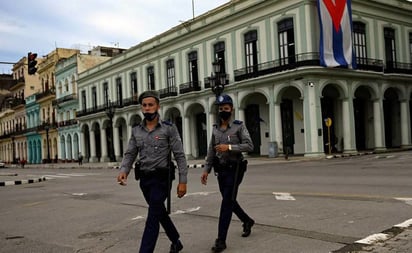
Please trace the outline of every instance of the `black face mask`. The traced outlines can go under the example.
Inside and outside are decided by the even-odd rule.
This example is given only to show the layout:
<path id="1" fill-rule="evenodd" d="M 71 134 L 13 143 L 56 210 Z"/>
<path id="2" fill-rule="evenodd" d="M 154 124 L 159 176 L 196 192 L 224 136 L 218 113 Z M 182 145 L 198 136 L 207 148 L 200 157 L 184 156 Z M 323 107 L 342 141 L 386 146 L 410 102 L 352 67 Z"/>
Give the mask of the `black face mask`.
<path id="1" fill-rule="evenodd" d="M 221 119 L 226 121 L 227 120 L 231 117 L 231 112 L 224 111 L 220 111 L 219 114 L 219 116 Z"/>
<path id="2" fill-rule="evenodd" d="M 144 117 L 147 121 L 152 121 L 157 117 L 158 113 L 157 111 L 153 113 L 147 113 L 149 112 L 143 113 Z"/>

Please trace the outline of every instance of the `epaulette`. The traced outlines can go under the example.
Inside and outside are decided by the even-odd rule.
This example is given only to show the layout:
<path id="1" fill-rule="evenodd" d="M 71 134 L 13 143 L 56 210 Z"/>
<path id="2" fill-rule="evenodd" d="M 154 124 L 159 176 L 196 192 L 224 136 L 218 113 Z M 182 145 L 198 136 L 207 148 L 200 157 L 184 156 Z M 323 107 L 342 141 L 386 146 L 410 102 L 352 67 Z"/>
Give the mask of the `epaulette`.
<path id="1" fill-rule="evenodd" d="M 235 120 L 234 119 L 233 124 L 235 124 L 239 125 L 243 123 L 244 122 L 239 120 Z"/>
<path id="2" fill-rule="evenodd" d="M 174 124 L 170 121 L 166 120 L 162 120 L 162 124 L 165 124 L 171 126 Z"/>

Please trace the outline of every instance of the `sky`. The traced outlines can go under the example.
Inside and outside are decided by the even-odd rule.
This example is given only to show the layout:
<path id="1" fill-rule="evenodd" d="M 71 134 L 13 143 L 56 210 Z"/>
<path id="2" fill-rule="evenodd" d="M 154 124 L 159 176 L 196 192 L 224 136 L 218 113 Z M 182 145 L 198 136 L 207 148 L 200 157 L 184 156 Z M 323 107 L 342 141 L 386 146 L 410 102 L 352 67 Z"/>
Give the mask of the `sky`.
<path id="1" fill-rule="evenodd" d="M 195 17 L 226 3 L 231 0 L 72 0 L 68 1 L 44 0 L 15 0 L 13 1 L 2 1 L 0 8 L 0 62 L 10 62 L 14 63 L 26 56 L 28 52 L 36 53 L 40 56 L 46 55 L 51 52 L 57 47 L 62 48 L 72 48 L 79 49 L 84 53 L 96 46 L 103 46 L 129 48 L 149 39 L 185 21 L 192 19 L 193 15 L 193 8 Z M 0 74 L 11 74 L 12 64 L 0 64 Z"/>

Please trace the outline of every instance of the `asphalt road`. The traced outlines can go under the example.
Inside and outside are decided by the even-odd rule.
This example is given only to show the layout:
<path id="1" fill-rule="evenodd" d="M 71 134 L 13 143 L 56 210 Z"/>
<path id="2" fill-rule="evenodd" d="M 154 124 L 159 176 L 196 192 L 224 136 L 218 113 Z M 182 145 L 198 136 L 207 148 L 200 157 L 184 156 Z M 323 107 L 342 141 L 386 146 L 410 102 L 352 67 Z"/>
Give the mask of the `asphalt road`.
<path id="1" fill-rule="evenodd" d="M 328 252 L 337 251 L 363 238 L 379 233 L 412 218 L 412 152 L 404 152 L 320 160 L 293 159 L 289 161 L 252 158 L 237 200 L 256 221 L 251 237 L 241 238 L 241 223 L 233 217 L 227 241 L 228 249 L 224 252 L 295 253 Z M 127 186 L 121 186 L 116 183 L 117 170 L 105 168 L 30 168 L 23 169 L 15 168 L 1 169 L 1 173 L 13 173 L 32 178 L 47 177 L 46 181 L 29 184 L 0 187 L 0 252 L 63 253 L 67 252 L 88 253 L 117 253 L 137 251 L 143 230 L 147 208 L 137 182 L 130 179 Z M 172 198 L 172 217 L 180 233 L 184 246 L 183 253 L 195 253 L 209 252 L 216 237 L 220 198 L 215 177 L 211 173 L 207 187 L 200 184 L 201 168 L 189 169 L 188 195 L 181 199 Z M 168 252 L 170 243 L 161 229 L 156 252 Z"/>

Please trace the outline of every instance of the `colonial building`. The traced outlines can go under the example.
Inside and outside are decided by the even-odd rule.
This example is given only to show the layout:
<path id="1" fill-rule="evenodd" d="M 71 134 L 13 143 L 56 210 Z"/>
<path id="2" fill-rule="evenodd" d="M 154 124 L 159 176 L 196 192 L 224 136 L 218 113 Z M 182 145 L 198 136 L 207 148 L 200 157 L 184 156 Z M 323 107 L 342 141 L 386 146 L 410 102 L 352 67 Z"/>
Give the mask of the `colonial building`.
<path id="1" fill-rule="evenodd" d="M 58 61 L 69 57 L 80 52 L 79 50 L 73 49 L 57 48 L 45 56 L 38 66 L 38 78 L 41 84 L 40 89 L 35 92 L 32 96 L 27 97 L 26 102 L 26 106 L 27 116 L 30 128 L 26 133 L 27 141 L 28 142 L 27 149 L 29 159 L 28 160 L 29 163 L 34 163 L 57 162 L 57 157 L 58 149 L 57 140 L 58 136 L 57 131 L 57 125 L 55 108 L 52 106 L 52 102 L 55 98 L 55 67 Z"/>
<path id="2" fill-rule="evenodd" d="M 7 88 L 8 93 L 5 98 L 1 106 L 4 113 L 0 115 L 0 129 L 1 133 L 0 142 L 0 158 L 9 163 L 16 162 L 20 159 L 28 159 L 27 146 L 27 139 L 25 135 L 28 128 L 25 101 L 26 97 L 35 93 L 40 87 L 40 82 L 37 76 L 28 74 L 27 65 L 28 61 L 27 57 L 23 57 L 18 62 L 13 65 L 12 74 L 13 84 Z M 36 59 L 40 62 L 42 59 Z"/>
<path id="3" fill-rule="evenodd" d="M 54 109 L 56 107 L 58 132 L 58 160 L 65 162 L 69 162 L 78 160 L 79 155 L 82 151 L 80 145 L 80 134 L 77 117 L 78 102 L 77 85 L 78 74 L 92 67 L 109 59 L 115 50 L 121 51 L 121 49 L 115 48 L 96 47 L 87 54 L 76 54 L 66 59 L 61 60 L 57 63 L 55 72 L 56 86 L 56 98 L 53 102 Z"/>
<path id="4" fill-rule="evenodd" d="M 188 21 L 131 48 L 126 52 L 80 74 L 78 82 L 79 92 L 79 112 L 82 148 L 88 161 L 108 161 L 112 155 L 120 162 L 133 126 L 142 119 L 136 96 L 146 90 L 159 90 L 161 95 L 161 117 L 176 124 L 182 136 L 185 152 L 188 158 L 204 158 L 216 112 L 214 104 L 215 98 L 216 82 L 224 83 L 224 92 L 234 97 L 235 118 L 244 121 L 256 146 L 251 155 L 302 154 L 306 156 L 320 156 L 330 152 L 353 153 L 364 150 L 384 150 L 390 148 L 411 148 L 412 74 L 412 3 L 402 0 L 352 0 L 353 40 L 357 65 L 357 69 L 321 67 L 319 54 L 320 34 L 317 1 L 276 1 L 232 0 L 226 4 Z M 113 116 L 109 109 L 114 110 Z"/>

